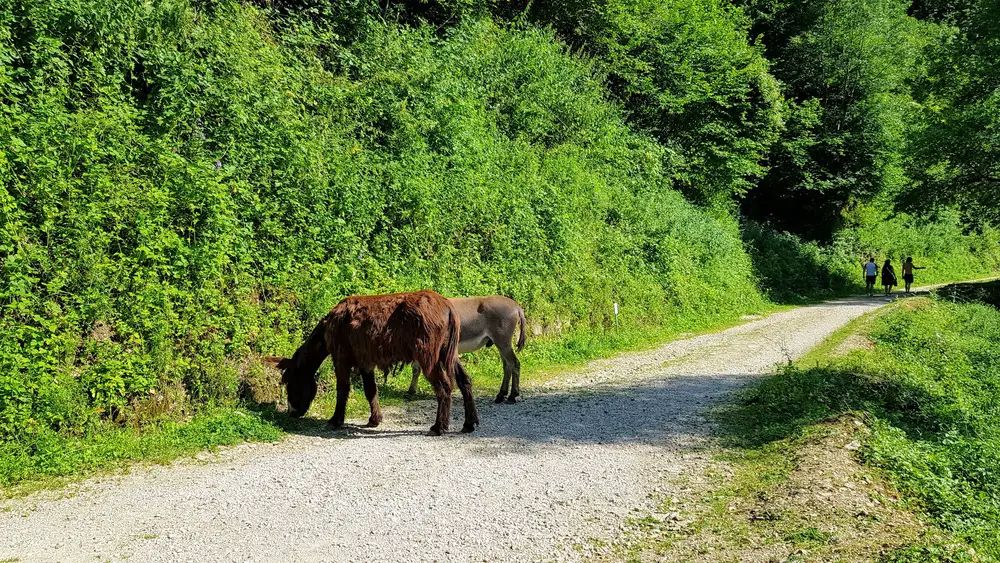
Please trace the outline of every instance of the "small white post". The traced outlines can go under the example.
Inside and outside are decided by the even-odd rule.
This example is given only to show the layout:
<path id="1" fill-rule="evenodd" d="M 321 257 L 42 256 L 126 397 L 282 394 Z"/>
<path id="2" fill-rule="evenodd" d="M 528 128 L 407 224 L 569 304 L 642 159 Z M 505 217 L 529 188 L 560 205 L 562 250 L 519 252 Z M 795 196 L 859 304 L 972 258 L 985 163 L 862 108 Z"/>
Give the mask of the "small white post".
<path id="1" fill-rule="evenodd" d="M 613 305 L 615 317 L 615 324 L 617 327 L 618 323 L 618 319 L 619 307 L 617 302 L 614 302 Z"/>

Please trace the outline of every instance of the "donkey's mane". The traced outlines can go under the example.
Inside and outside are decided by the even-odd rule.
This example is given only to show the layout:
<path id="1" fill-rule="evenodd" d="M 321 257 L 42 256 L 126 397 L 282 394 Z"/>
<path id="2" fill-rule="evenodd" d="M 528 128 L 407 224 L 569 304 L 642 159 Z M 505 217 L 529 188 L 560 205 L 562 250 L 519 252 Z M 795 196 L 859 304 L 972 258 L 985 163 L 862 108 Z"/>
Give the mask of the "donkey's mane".
<path id="1" fill-rule="evenodd" d="M 325 337 L 326 328 L 329 322 L 328 316 L 320 321 L 303 344 L 296 350 L 291 359 L 296 369 L 288 371 L 295 374 L 296 379 L 309 377 L 314 378 L 321 364 L 329 354 L 326 344 Z"/>

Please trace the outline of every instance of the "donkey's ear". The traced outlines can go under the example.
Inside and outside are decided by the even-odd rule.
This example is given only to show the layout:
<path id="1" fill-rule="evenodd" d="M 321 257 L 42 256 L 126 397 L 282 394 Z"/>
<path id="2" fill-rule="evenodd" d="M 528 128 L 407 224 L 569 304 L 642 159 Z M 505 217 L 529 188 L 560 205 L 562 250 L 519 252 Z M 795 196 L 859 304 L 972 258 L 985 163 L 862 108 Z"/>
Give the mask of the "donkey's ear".
<path id="1" fill-rule="evenodd" d="M 263 359 L 264 363 L 280 370 L 284 370 L 291 366 L 292 362 L 290 358 L 286 358 L 277 356 L 268 356 Z"/>

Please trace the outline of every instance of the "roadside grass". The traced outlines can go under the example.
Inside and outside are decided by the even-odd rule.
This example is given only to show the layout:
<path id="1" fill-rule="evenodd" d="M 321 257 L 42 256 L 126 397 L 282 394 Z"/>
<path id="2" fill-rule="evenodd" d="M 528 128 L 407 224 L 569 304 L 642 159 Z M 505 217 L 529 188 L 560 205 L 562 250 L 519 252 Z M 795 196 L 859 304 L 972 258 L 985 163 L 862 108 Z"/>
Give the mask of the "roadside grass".
<path id="1" fill-rule="evenodd" d="M 669 560 L 728 559 L 939 561 L 999 560 L 1000 551 L 1000 311 L 978 303 L 956 303 L 937 298 L 908 298 L 852 322 L 807 356 L 767 378 L 735 403 L 717 411 L 724 449 L 717 458 L 713 477 L 699 494 L 703 501 L 688 509 L 689 524 L 667 536 L 639 533 L 626 554 L 635 560 L 650 552 Z"/>
<path id="2" fill-rule="evenodd" d="M 961 549 L 949 536 L 913 516 L 895 488 L 876 472 L 862 468 L 853 457 L 859 433 L 865 431 L 859 420 L 846 416 L 809 425 L 795 436 L 754 447 L 741 448 L 733 444 L 717 455 L 704 475 L 674 484 L 685 494 L 662 501 L 656 516 L 630 521 L 630 542 L 608 559 L 635 561 L 850 561 L 888 559 L 901 549 L 920 544 L 959 553 Z"/>
<path id="3" fill-rule="evenodd" d="M 245 402 L 236 406 L 219 406 L 201 409 L 185 420 L 163 420 L 138 426 L 121 426 L 110 422 L 91 429 L 83 436 L 69 436 L 52 432 L 39 433 L 29 445 L 12 442 L 0 442 L 0 497 L 19 496 L 42 489 L 56 488 L 96 473 L 125 470 L 137 463 L 164 463 L 205 450 L 247 441 L 274 441 L 289 433 L 328 432 L 324 421 L 332 416 L 335 400 L 330 362 L 326 361 L 320 371 L 321 390 L 305 419 L 292 419 L 283 414 L 283 403 L 261 405 Z M 573 331 L 558 337 L 528 338 L 526 348 L 519 356 L 522 366 L 522 389 L 527 391 L 558 378 L 568 370 L 592 360 L 610 357 L 620 353 L 652 348 L 678 337 L 722 330 L 747 321 L 738 317 L 720 314 L 669 327 L 612 327 L 599 331 Z M 502 365 L 498 354 L 493 347 L 462 356 L 464 362 L 473 379 L 473 389 L 478 401 L 493 401 L 502 380 Z M 379 373 L 380 401 L 383 407 L 392 407 L 408 402 L 404 395 L 409 386 L 411 370 L 405 366 L 397 375 L 388 377 L 384 385 Z M 364 424 L 368 416 L 368 407 L 359 378 L 355 377 L 347 411 L 347 424 Z M 433 399 L 428 385 L 421 375 L 418 399 Z M 756 313 L 764 314 L 786 308 L 777 306 L 768 306 Z M 431 425 L 432 413 L 428 411 L 427 424 Z M 452 415 L 461 417 L 461 406 Z"/>
<path id="4" fill-rule="evenodd" d="M 740 440 L 752 447 L 796 435 L 813 423 L 843 413 L 856 413 L 870 429 L 859 450 L 859 460 L 882 473 L 937 525 L 990 559 L 1000 558 L 1000 395 L 1000 312 L 991 307 L 976 303 L 960 304 L 921 298 L 903 301 L 870 320 L 864 330 L 875 345 L 870 349 L 858 349 L 818 367 L 791 367 L 762 383 L 731 416 L 728 427 L 741 429 Z M 941 545 L 915 545 L 894 555 L 896 559 L 960 558 L 958 553 L 944 549 Z"/>
<path id="5" fill-rule="evenodd" d="M 178 457 L 221 446 L 248 441 L 272 441 L 281 438 L 280 429 L 256 413 L 243 408 L 226 409 L 218 408 L 204 410 L 186 421 L 163 421 L 141 427 L 123 427 L 111 424 L 95 430 L 86 437 L 73 437 L 51 433 L 40 436 L 32 444 L 32 449 L 25 449 L 15 442 L 0 443 L 0 496 L 19 496 L 41 489 L 58 487 L 98 471 L 121 470 L 136 462 L 164 463 Z"/>

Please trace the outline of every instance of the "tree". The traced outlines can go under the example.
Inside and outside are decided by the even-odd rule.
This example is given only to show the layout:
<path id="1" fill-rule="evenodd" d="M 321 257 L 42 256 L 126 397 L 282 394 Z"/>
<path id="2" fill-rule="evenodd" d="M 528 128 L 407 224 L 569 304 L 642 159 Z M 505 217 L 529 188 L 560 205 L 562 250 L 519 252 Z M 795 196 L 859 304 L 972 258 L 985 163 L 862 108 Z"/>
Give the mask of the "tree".
<path id="1" fill-rule="evenodd" d="M 535 23 L 552 25 L 569 44 L 595 57 L 608 78 L 612 93 L 623 103 L 633 125 L 654 135 L 665 146 L 675 182 L 690 198 L 701 203 L 727 203 L 748 190 L 767 170 L 762 161 L 781 128 L 783 107 L 780 92 L 760 47 L 746 40 L 750 21 L 739 11 L 717 0 L 623 1 L 584 0 L 571 2 L 535 2 L 530 5 L 529 16 Z"/>
<path id="2" fill-rule="evenodd" d="M 904 195 L 904 203 L 913 208 L 926 209 L 958 203 L 973 219 L 995 223 L 1000 220 L 1000 25 L 1000 0 L 981 0 L 961 9 L 939 9 L 932 14 L 952 25 L 952 33 L 939 43 L 929 48 L 930 70 L 919 86 L 918 94 L 927 124 L 914 135 L 911 167 L 917 182 L 915 189 Z"/>
<path id="3" fill-rule="evenodd" d="M 853 207 L 898 193 L 907 182 L 902 164 L 906 137 L 914 112 L 908 81 L 919 72 L 918 55 L 931 34 L 926 25 L 907 15 L 907 4 L 900 0 L 840 0 L 805 6 L 800 3 L 751 2 L 748 7 L 758 20 L 755 29 L 762 32 L 777 76 L 783 83 L 789 103 L 788 126 L 771 153 L 771 170 L 744 203 L 744 210 L 753 217 L 770 220 L 793 232 L 819 239 L 829 238 Z"/>

